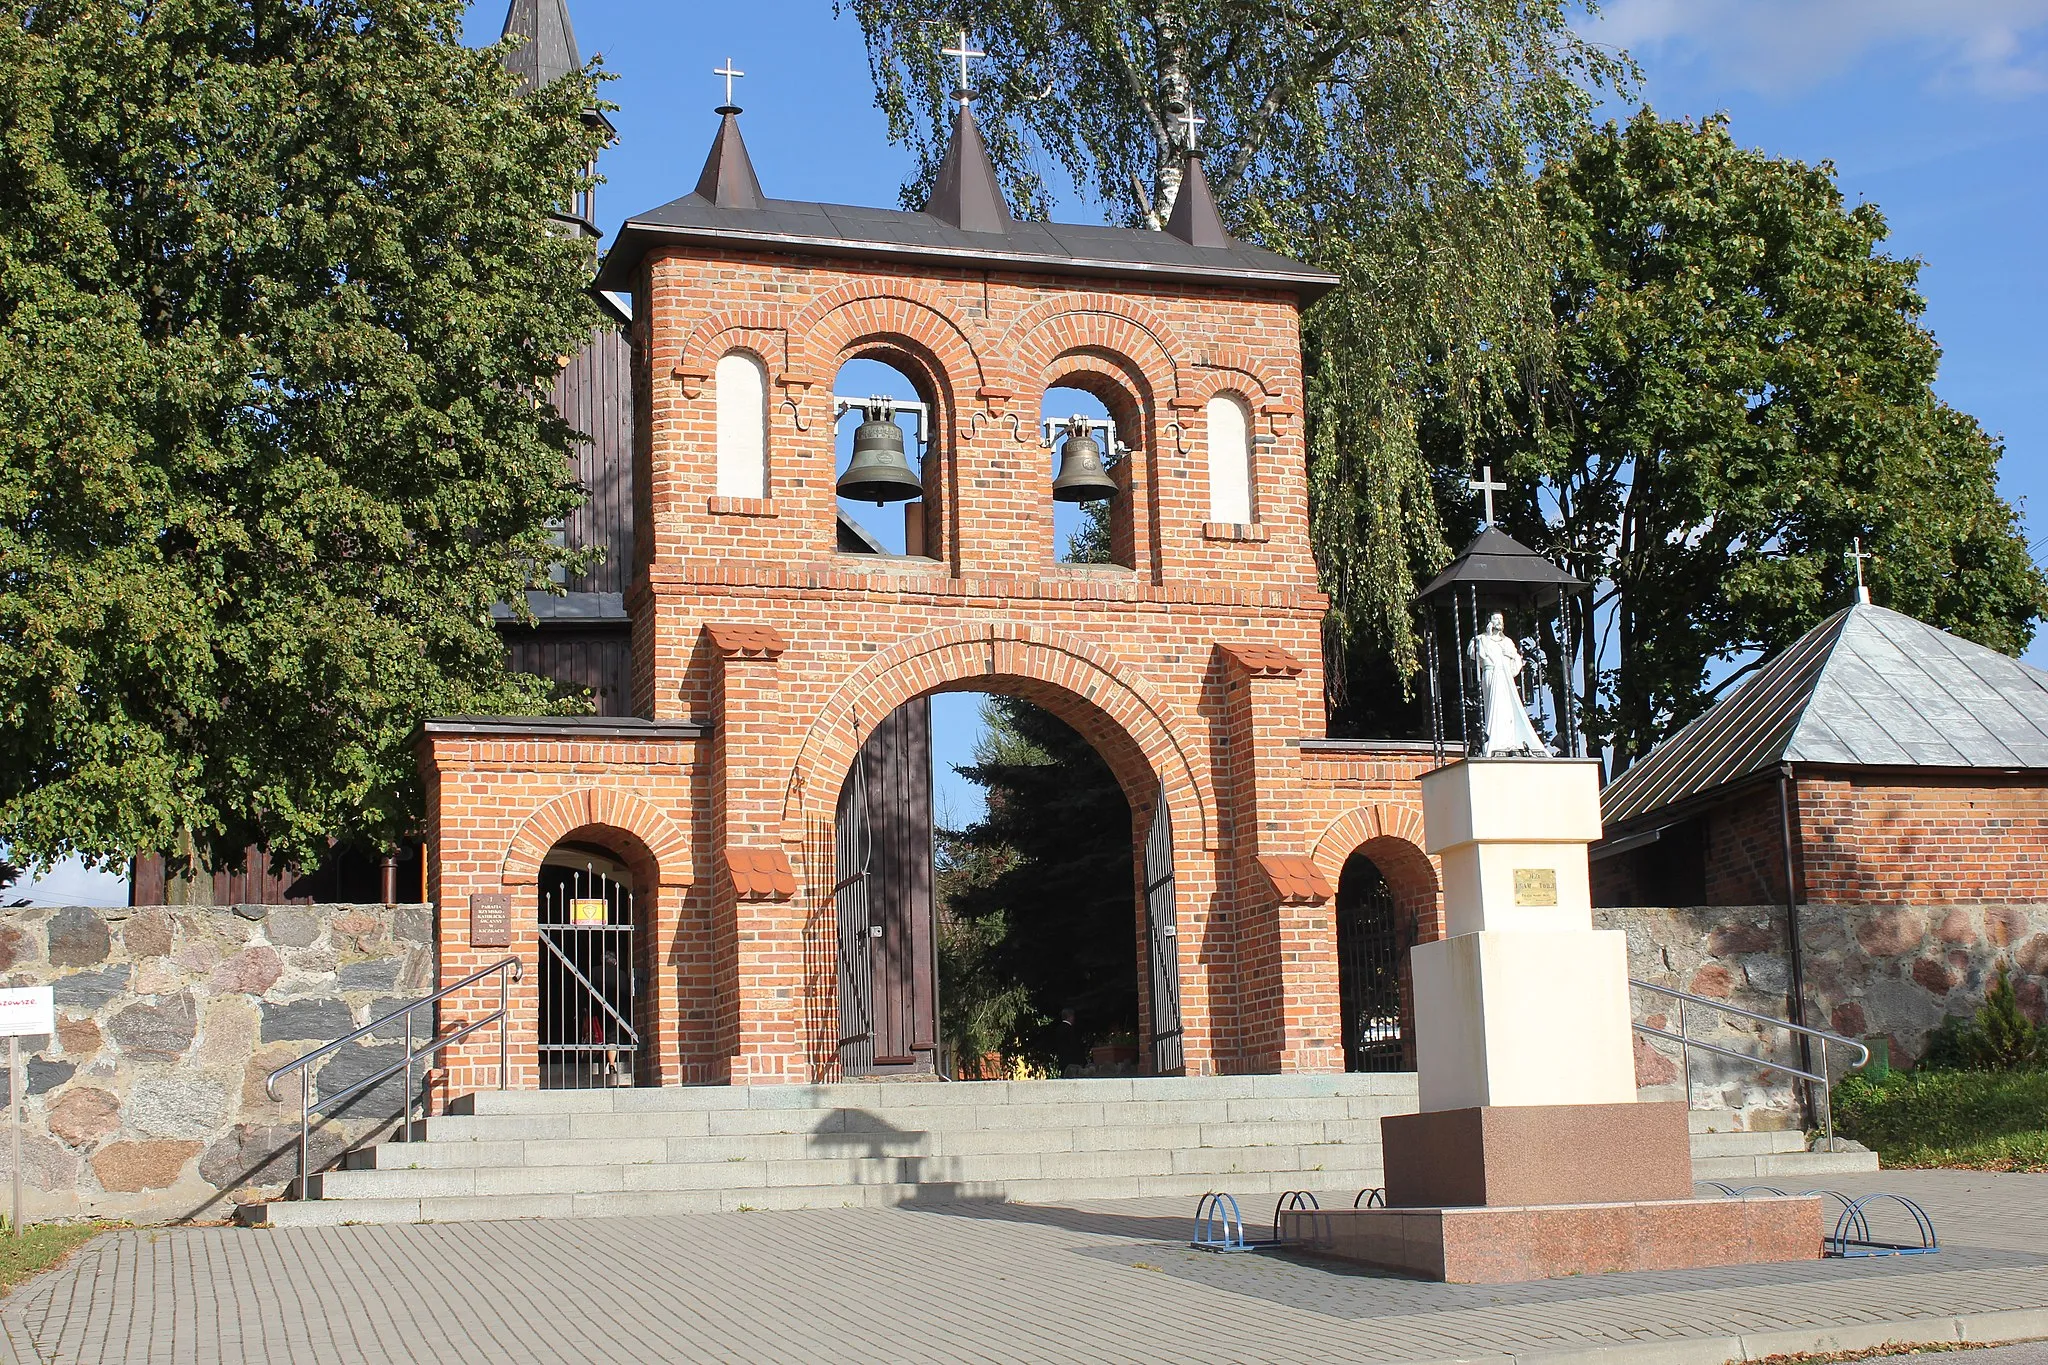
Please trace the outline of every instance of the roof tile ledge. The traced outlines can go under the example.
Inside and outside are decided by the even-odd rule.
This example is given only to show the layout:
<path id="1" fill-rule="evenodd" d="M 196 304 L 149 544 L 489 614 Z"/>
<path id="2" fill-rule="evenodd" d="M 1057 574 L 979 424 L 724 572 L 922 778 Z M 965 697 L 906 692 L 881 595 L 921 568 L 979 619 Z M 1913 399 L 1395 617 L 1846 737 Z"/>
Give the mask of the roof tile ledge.
<path id="1" fill-rule="evenodd" d="M 705 630 L 714 648 L 727 658 L 775 659 L 788 649 L 788 641 L 774 626 L 718 623 L 705 625 Z"/>
<path id="2" fill-rule="evenodd" d="M 797 886 L 787 854 L 780 847 L 748 847 L 729 845 L 722 851 L 737 899 L 750 902 L 790 900 L 796 895 Z"/>
<path id="3" fill-rule="evenodd" d="M 1216 647 L 1252 677 L 1299 677 L 1305 670 L 1305 665 L 1286 650 L 1272 645 L 1219 643 Z"/>
<path id="4" fill-rule="evenodd" d="M 1258 863 L 1283 905 L 1319 905 L 1331 899 L 1331 890 L 1321 870 L 1310 856 L 1298 854 L 1259 855 Z"/>

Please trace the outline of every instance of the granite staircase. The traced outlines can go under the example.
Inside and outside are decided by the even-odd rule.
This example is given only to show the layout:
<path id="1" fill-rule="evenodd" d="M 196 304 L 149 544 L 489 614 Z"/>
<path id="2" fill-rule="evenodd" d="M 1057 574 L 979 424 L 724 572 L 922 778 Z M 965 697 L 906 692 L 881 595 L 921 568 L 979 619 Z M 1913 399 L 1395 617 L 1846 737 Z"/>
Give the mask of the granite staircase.
<path id="1" fill-rule="evenodd" d="M 1246 1197 L 1306 1188 L 1348 1197 L 1382 1183 L 1378 1118 L 1417 1107 L 1413 1073 L 682 1088 L 476 1093 L 457 1102 L 457 1112 L 425 1120 L 423 1141 L 381 1144 L 350 1153 L 342 1167 L 309 1181 L 309 1200 L 243 1205 L 236 1215 L 246 1225 L 293 1226 L 884 1205 L 975 1200 L 1038 1202 L 1155 1195 L 1195 1197 L 1218 1188 Z"/>
<path id="2" fill-rule="evenodd" d="M 539 1092 L 480 1092 L 424 1123 L 423 1141 L 384 1143 L 349 1153 L 341 1168 L 312 1178 L 308 1200 L 243 1205 L 236 1214 L 244 1224 L 274 1227 L 884 1205 L 971 1200 L 1045 1202 L 1160 1195 L 1192 1198 L 1220 1188 L 1246 1199 L 1309 1188 L 1328 1200 L 1382 1184 L 1378 1119 L 1417 1107 L 1413 1073 L 754 1087 L 698 1087 Z M 1728 1115 L 1693 1114 L 1695 1178 L 1809 1188 L 1835 1174 L 1876 1170 L 1869 1152 L 1808 1153 L 1798 1132 L 1728 1132 Z"/>

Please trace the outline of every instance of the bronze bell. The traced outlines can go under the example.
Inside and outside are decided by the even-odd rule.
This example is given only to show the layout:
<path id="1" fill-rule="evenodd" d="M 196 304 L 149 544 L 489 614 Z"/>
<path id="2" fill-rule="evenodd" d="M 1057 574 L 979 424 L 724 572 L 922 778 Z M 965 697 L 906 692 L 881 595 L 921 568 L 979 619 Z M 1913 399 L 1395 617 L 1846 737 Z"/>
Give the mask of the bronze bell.
<path id="1" fill-rule="evenodd" d="M 1119 490 L 1104 467 L 1101 446 L 1088 432 L 1084 423 L 1076 421 L 1070 425 L 1067 439 L 1063 448 L 1059 470 L 1053 484 L 1053 499 L 1058 502 L 1087 503 L 1113 498 Z"/>
<path id="2" fill-rule="evenodd" d="M 882 504 L 917 499 L 924 495 L 921 480 L 906 459 L 904 433 L 884 407 L 870 407 L 856 432 L 848 468 L 838 478 L 836 488 L 839 497 Z"/>

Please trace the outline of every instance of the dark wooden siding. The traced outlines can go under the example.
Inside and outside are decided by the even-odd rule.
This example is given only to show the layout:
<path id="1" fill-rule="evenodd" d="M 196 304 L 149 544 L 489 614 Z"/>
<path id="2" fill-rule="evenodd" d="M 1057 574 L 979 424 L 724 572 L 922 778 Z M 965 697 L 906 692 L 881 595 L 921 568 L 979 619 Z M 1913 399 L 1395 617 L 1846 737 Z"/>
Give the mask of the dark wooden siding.
<path id="1" fill-rule="evenodd" d="M 602 547 L 606 561 L 588 574 L 571 577 L 566 586 L 572 591 L 621 593 L 626 589 L 633 563 L 633 406 L 630 341 L 619 327 L 601 327 L 563 370 L 553 391 L 556 406 L 571 427 L 591 439 L 577 447 L 576 471 L 588 494 L 585 504 L 570 516 L 566 529 L 567 542 L 572 548 Z"/>
<path id="2" fill-rule="evenodd" d="M 529 630 L 504 630 L 511 669 L 545 677 L 572 691 L 588 689 L 599 716 L 631 716 L 631 634 L 625 622 L 606 628 L 541 627 Z"/>
<path id="3" fill-rule="evenodd" d="M 319 869 L 309 875 L 274 859 L 260 847 L 254 846 L 245 851 L 244 866 L 238 870 L 219 869 L 212 874 L 211 903 L 218 906 L 335 903 L 378 903 L 382 897 L 382 875 L 378 857 L 349 847 L 334 847 Z M 130 906 L 164 905 L 167 888 L 164 861 L 160 856 L 147 854 L 136 857 L 130 867 Z M 398 850 L 397 895 L 400 903 L 424 901 L 419 847 L 411 844 Z"/>

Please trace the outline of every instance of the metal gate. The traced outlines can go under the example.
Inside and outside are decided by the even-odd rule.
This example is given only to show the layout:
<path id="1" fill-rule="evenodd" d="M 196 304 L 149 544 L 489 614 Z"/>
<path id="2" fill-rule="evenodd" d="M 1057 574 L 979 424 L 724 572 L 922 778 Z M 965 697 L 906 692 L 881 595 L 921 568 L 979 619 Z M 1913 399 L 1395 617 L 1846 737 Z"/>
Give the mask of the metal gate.
<path id="1" fill-rule="evenodd" d="M 1155 1074 L 1170 1074 L 1183 1070 L 1184 1060 L 1179 983 L 1178 938 L 1175 901 L 1172 832 L 1163 788 L 1156 799 L 1154 817 L 1145 843 L 1144 878 L 1150 984 L 1152 1068 Z"/>
<path id="2" fill-rule="evenodd" d="M 587 866 L 583 869 L 543 866 L 539 910 L 539 1070 L 542 1089 L 625 1087 L 634 1084 L 639 1045 L 634 1004 L 637 986 L 632 888 Z"/>
<path id="3" fill-rule="evenodd" d="M 1340 978 L 1340 1001 L 1346 1070 L 1353 1072 L 1393 1072 L 1407 1069 L 1402 982 L 1408 945 L 1401 931 L 1394 893 L 1377 867 L 1362 855 L 1353 855 L 1340 880 L 1336 920 Z"/>

